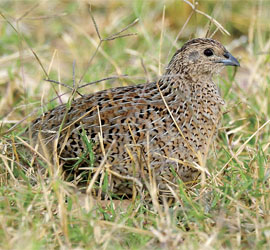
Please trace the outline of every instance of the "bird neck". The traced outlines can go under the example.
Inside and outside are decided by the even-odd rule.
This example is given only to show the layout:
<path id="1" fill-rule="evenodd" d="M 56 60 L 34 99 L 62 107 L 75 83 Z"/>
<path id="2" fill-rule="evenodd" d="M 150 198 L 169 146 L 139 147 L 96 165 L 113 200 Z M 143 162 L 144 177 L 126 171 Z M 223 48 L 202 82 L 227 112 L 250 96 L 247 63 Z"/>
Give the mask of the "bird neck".
<path id="1" fill-rule="evenodd" d="M 175 70 L 167 69 L 166 73 L 165 73 L 157 83 L 158 91 L 162 93 L 166 100 L 175 102 L 179 101 L 183 101 L 187 100 L 191 98 L 197 98 L 197 96 L 202 96 L 199 98 L 210 98 L 215 100 L 218 105 L 223 105 L 224 101 L 220 95 L 219 90 L 217 86 L 213 81 L 211 74 L 204 74 L 199 77 L 189 72 L 184 73 L 184 72 L 180 73 Z"/>

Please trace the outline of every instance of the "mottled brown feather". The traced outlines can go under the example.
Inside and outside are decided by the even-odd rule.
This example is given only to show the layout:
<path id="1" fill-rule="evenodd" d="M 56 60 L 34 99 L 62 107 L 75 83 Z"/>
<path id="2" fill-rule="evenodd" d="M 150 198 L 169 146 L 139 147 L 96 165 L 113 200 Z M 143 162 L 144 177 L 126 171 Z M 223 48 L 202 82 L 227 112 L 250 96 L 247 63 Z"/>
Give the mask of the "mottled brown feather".
<path id="1" fill-rule="evenodd" d="M 86 151 L 86 147 L 82 140 L 83 128 L 88 138 L 94 143 L 93 148 L 95 156 L 94 168 L 98 167 L 104 156 L 100 144 L 98 133 L 102 132 L 105 154 L 115 140 L 108 155 L 107 161 L 111 170 L 123 176 L 132 176 L 143 182 L 142 172 L 148 173 L 148 161 L 155 174 L 157 183 L 160 190 L 166 190 L 166 184 L 176 184 L 179 176 L 185 182 L 195 181 L 199 175 L 199 171 L 194 166 L 194 162 L 200 165 L 205 163 L 209 147 L 215 135 L 221 116 L 221 107 L 224 103 L 219 93 L 218 88 L 212 79 L 213 74 L 217 73 L 223 68 L 223 64 L 219 62 L 227 52 L 223 45 L 213 39 L 198 38 L 187 42 L 182 48 L 178 50 L 172 58 L 164 74 L 158 82 L 105 90 L 76 99 L 71 103 L 71 108 L 67 111 L 66 105 L 61 105 L 47 112 L 32 123 L 30 129 L 35 142 L 37 142 L 37 136 L 40 132 L 50 151 L 54 140 L 66 113 L 64 124 L 58 143 L 58 150 L 65 168 L 74 163 L 67 158 L 75 158 L 80 156 Z M 112 175 L 110 187 L 113 192 L 119 194 L 132 194 L 132 183 Z M 213 55 L 207 57 L 204 53 L 205 49 L 213 50 Z M 82 162 L 79 167 L 89 167 L 86 162 Z M 135 161 L 131 159 L 130 152 L 133 156 Z M 172 167 L 178 176 L 173 174 Z M 149 146 L 146 142 L 149 137 Z"/>

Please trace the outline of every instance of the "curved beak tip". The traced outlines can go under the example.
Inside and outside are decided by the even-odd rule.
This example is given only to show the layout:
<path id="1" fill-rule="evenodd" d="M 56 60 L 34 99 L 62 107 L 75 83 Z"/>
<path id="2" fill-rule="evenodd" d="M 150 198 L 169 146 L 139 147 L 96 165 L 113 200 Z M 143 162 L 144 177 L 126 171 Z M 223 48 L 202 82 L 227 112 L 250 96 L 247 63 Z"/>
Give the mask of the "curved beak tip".
<path id="1" fill-rule="evenodd" d="M 223 59 L 217 62 L 222 63 L 226 66 L 240 66 L 240 64 L 238 60 L 228 52 L 226 54 L 226 59 Z"/>

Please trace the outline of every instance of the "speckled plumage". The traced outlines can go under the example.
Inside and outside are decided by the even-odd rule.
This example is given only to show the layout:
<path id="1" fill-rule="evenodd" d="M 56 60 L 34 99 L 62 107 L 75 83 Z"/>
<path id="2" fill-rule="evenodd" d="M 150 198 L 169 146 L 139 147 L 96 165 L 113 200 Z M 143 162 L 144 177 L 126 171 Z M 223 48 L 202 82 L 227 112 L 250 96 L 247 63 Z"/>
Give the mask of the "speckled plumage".
<path id="1" fill-rule="evenodd" d="M 198 38 L 187 42 L 181 49 L 176 52 L 168 66 L 165 73 L 158 82 L 105 90 L 79 98 L 73 101 L 68 111 L 65 105 L 61 105 L 52 110 L 47 112 L 31 124 L 30 129 L 33 139 L 37 138 L 37 134 L 41 133 L 45 143 L 51 151 L 54 139 L 63 121 L 63 127 L 58 142 L 58 152 L 64 164 L 64 168 L 74 163 L 69 158 L 77 158 L 87 151 L 81 135 L 85 132 L 89 140 L 93 141 L 93 149 L 95 160 L 92 172 L 99 166 L 104 157 L 104 153 L 108 153 L 106 162 L 109 169 L 116 173 L 111 175 L 109 186 L 114 193 L 121 194 L 130 194 L 132 190 L 132 182 L 125 179 L 129 175 L 143 182 L 142 174 L 147 174 L 149 168 L 155 172 L 157 184 L 160 190 L 167 189 L 166 184 L 176 184 L 179 176 L 184 182 L 195 181 L 199 175 L 199 171 L 194 166 L 194 162 L 198 164 L 204 164 L 208 151 L 209 146 L 213 139 L 221 116 L 221 107 L 224 103 L 214 82 L 212 76 L 220 71 L 224 65 L 239 65 L 236 59 L 232 57 L 220 43 L 214 40 Z M 77 168 L 89 167 L 89 163 L 82 161 Z M 173 167 L 178 177 L 173 174 Z M 104 150 L 100 143 L 102 138 Z M 232 63 L 228 63 L 229 58 Z"/>

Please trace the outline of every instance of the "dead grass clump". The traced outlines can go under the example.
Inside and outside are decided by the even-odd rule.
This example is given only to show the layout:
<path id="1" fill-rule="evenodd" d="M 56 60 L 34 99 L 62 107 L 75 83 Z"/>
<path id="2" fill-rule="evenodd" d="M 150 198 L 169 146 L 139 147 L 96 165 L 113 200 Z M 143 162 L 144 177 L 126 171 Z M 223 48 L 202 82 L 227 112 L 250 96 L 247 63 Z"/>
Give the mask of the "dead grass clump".
<path id="1" fill-rule="evenodd" d="M 266 248 L 270 244 L 269 223 L 270 198 L 269 193 L 269 154 L 270 115 L 269 40 L 270 27 L 267 21 L 269 4 L 265 1 L 248 1 L 244 7 L 241 1 L 215 1 L 194 3 L 190 1 L 122 1 L 92 1 L 91 13 L 86 1 L 42 1 L 38 3 L 32 1 L 1 1 L 0 10 L 2 17 L 0 25 L 1 38 L 0 47 L 1 56 L 0 83 L 1 96 L 0 103 L 1 124 L 0 207 L 0 248 L 7 249 L 26 248 L 95 248 L 112 249 L 119 248 L 148 249 L 159 248 L 178 249 Z M 83 193 L 71 183 L 63 180 L 57 154 L 53 158 L 43 155 L 44 172 L 31 168 L 38 159 L 38 150 L 34 146 L 31 150 L 32 154 L 26 159 L 28 164 L 20 160 L 20 151 L 14 147 L 14 142 L 27 143 L 20 135 L 30 121 L 39 114 L 61 103 L 70 102 L 79 95 L 112 87 L 155 80 L 173 51 L 185 40 L 193 36 L 205 36 L 206 34 L 224 41 L 241 56 L 241 70 L 235 74 L 230 68 L 220 81 L 220 87 L 227 104 L 217 142 L 211 146 L 211 155 L 205 165 L 202 181 L 188 188 L 180 181 L 176 191 L 170 191 L 175 201 L 172 205 L 168 200 L 158 197 L 154 179 L 149 178 L 148 191 L 152 202 L 144 202 L 145 192 L 137 190 L 132 200 L 113 200 L 109 194 L 104 200 L 92 198 L 94 179 L 90 180 L 87 191 Z M 106 171 L 106 158 L 98 171 Z"/>

